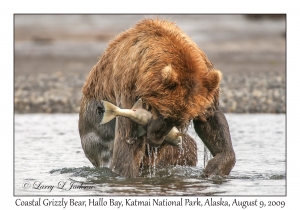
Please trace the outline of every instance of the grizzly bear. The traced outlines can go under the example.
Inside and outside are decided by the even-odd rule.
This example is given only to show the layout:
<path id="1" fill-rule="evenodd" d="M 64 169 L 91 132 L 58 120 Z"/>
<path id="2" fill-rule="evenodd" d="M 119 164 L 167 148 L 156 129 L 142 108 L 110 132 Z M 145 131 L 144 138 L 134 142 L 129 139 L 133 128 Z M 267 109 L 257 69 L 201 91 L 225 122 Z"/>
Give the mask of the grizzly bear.
<path id="1" fill-rule="evenodd" d="M 91 70 L 82 89 L 82 96 L 79 117 L 79 130 L 82 146 L 86 156 L 95 167 L 109 166 L 114 172 L 126 177 L 138 177 L 141 164 L 151 164 L 147 154 L 147 144 L 158 148 L 158 157 L 155 165 L 186 165 L 195 166 L 197 162 L 197 145 L 194 139 L 186 133 L 190 122 L 193 121 L 195 130 L 214 157 L 208 163 L 204 171 L 203 176 L 218 175 L 228 175 L 235 164 L 235 154 L 233 149 L 228 125 L 225 117 L 218 105 L 219 95 L 219 87 L 222 75 L 220 71 L 215 69 L 202 50 L 174 23 L 165 20 L 155 19 L 143 19 L 132 28 L 118 35 L 110 43 L 98 62 Z M 123 109 L 130 109 L 140 97 L 143 101 L 143 107 L 152 113 L 152 117 L 147 126 L 146 134 L 137 138 L 137 124 L 130 119 L 120 116 L 105 124 L 100 124 L 104 112 L 101 100 L 108 101 Z M 177 146 L 168 145 L 164 141 L 164 137 L 175 125 L 181 132 L 186 134 L 183 140 L 182 149 Z"/>

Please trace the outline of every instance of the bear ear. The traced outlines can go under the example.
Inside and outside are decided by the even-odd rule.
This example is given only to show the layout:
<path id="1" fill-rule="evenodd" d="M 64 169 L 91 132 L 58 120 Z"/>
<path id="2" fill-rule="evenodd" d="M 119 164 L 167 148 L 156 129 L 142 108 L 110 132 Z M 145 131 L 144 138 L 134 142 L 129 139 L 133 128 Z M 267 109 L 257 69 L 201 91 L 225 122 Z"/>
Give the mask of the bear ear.
<path id="1" fill-rule="evenodd" d="M 222 77 L 222 73 L 218 70 L 210 70 L 204 83 L 204 85 L 210 93 L 211 92 L 215 90 L 219 87 Z"/>
<path id="2" fill-rule="evenodd" d="M 162 69 L 161 74 L 162 78 L 162 82 L 165 84 L 174 84 L 178 83 L 178 76 L 174 69 L 172 68 L 171 64 L 170 64 L 166 66 Z"/>

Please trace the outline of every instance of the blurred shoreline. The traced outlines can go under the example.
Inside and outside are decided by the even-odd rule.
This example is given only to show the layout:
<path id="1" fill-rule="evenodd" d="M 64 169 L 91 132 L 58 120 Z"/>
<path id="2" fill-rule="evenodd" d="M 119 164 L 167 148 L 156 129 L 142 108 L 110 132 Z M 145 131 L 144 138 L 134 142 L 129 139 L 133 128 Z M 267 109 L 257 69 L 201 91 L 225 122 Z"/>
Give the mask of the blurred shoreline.
<path id="1" fill-rule="evenodd" d="M 14 105 L 15 113 L 78 113 L 81 96 L 81 89 L 89 72 L 99 59 L 109 41 L 121 32 L 133 26 L 136 22 L 145 17 L 153 17 L 149 15 L 15 15 L 14 69 Z M 255 18 L 242 15 L 162 15 L 161 17 L 173 21 L 189 35 L 207 55 L 216 68 L 222 71 L 223 75 L 221 86 L 220 105 L 222 110 L 227 113 L 286 113 L 286 45 L 285 34 L 286 26 L 285 17 L 270 18 L 265 16 Z"/>

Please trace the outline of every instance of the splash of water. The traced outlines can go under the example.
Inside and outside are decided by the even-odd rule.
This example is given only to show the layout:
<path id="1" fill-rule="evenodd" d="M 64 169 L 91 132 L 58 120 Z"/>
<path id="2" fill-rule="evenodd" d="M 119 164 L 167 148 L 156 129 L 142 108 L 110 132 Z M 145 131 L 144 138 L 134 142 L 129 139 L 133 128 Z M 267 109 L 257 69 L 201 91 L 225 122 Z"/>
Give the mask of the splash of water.
<path id="1" fill-rule="evenodd" d="M 208 160 L 208 151 L 206 146 L 204 144 L 204 155 L 203 159 L 204 163 L 203 162 L 204 165 L 204 169 L 206 167 Z"/>
<path id="2" fill-rule="evenodd" d="M 150 149 L 150 145 L 148 144 L 147 143 L 147 148 L 149 159 L 149 175 L 151 179 L 151 165 L 152 153 Z"/>
<path id="3" fill-rule="evenodd" d="M 153 176 L 155 176 L 156 166 L 157 152 L 158 147 L 154 147 L 154 155 L 153 168 Z"/>
<path id="4" fill-rule="evenodd" d="M 203 157 L 204 164 L 204 168 L 205 168 L 209 160 L 213 158 L 212 154 L 210 152 L 206 146 L 204 144 L 204 159 Z"/>
<path id="5" fill-rule="evenodd" d="M 179 155 L 177 159 L 176 165 L 179 165 L 179 163 L 178 163 L 182 155 L 184 158 L 184 150 L 182 145 L 180 145 L 179 148 Z M 186 166 L 186 163 L 185 164 Z"/>
<path id="6" fill-rule="evenodd" d="M 140 169 L 139 172 L 139 176 L 142 176 L 142 173 L 144 169 L 144 165 L 143 161 L 145 160 L 141 161 Z M 143 158 L 144 160 L 144 157 Z"/>
<path id="7" fill-rule="evenodd" d="M 172 155 L 171 153 L 172 157 L 172 165 L 173 163 L 173 155 L 174 151 L 173 153 L 173 147 L 171 147 L 171 151 Z"/>

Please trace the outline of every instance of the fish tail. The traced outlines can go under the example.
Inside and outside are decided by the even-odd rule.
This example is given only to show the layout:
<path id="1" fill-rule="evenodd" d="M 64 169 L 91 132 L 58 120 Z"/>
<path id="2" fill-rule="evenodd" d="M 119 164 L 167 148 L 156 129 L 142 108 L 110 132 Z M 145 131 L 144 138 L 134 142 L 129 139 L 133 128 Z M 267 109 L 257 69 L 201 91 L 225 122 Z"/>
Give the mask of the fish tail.
<path id="1" fill-rule="evenodd" d="M 103 112 L 103 116 L 101 121 L 100 124 L 104 124 L 110 121 L 116 117 L 117 115 L 117 110 L 119 110 L 119 108 L 111 103 L 103 100 L 101 100 L 102 103 L 105 111 Z"/>

